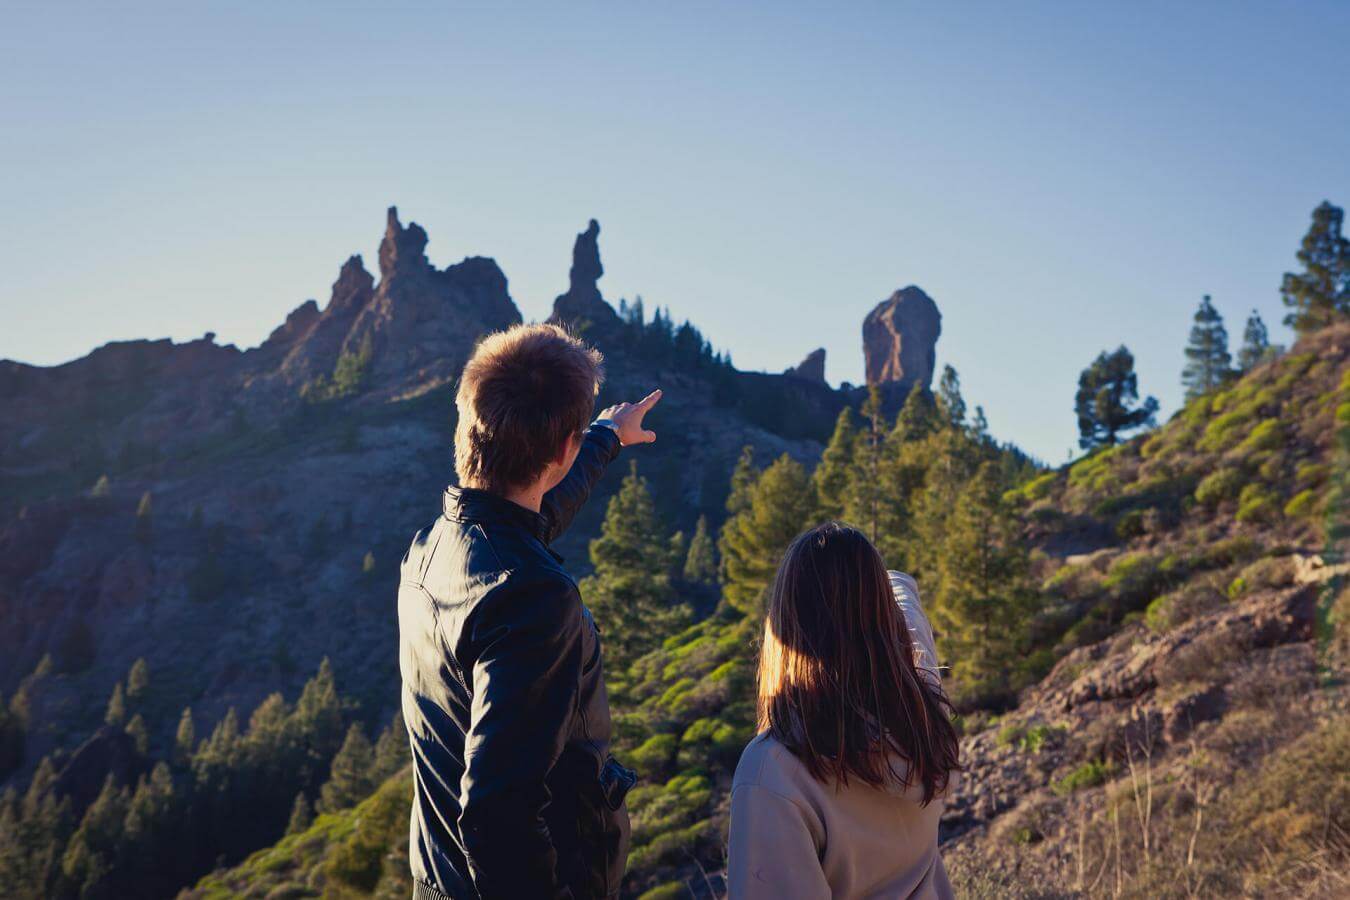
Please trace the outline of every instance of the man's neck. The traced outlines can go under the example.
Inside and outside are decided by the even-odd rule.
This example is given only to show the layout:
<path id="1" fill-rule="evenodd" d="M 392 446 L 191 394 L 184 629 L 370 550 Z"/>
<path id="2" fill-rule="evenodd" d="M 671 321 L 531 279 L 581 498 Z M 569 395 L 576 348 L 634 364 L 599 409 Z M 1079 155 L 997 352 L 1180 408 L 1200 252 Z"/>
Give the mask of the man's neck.
<path id="1" fill-rule="evenodd" d="M 545 492 L 541 483 L 528 488 L 509 490 L 502 495 L 506 499 L 535 513 L 539 513 L 542 505 L 542 498 Z"/>

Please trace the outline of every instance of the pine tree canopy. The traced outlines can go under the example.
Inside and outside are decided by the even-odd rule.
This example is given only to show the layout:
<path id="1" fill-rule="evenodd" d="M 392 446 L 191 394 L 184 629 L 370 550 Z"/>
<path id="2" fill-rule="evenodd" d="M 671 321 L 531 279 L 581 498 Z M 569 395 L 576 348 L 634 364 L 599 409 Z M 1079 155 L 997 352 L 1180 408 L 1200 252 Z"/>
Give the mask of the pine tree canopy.
<path id="1" fill-rule="evenodd" d="M 1182 374 L 1182 382 L 1186 390 L 1186 399 L 1191 399 L 1209 391 L 1226 381 L 1231 376 L 1231 359 L 1228 347 L 1228 336 L 1221 315 L 1213 305 L 1209 295 L 1205 295 L 1196 311 L 1188 345 L 1184 351 L 1187 362 Z"/>
<path id="2" fill-rule="evenodd" d="M 340 748 L 332 762 L 330 778 L 322 787 L 318 808 L 324 812 L 332 812 L 350 807 L 366 797 L 376 786 L 373 781 L 374 755 L 373 748 L 358 723 L 352 723 Z"/>
<path id="3" fill-rule="evenodd" d="M 150 677 L 148 664 L 143 657 L 135 661 L 129 671 L 127 681 L 126 698 L 133 703 L 138 703 L 142 701 L 149 687 Z"/>
<path id="4" fill-rule="evenodd" d="M 762 612 L 764 594 L 782 553 L 793 538 L 815 519 L 816 504 L 813 486 L 803 466 L 784 453 L 763 472 L 748 493 L 748 505 L 727 521 L 723 528 L 721 542 L 724 576 L 724 597 L 729 605 L 756 618 Z"/>
<path id="5" fill-rule="evenodd" d="M 820 506 L 820 517 L 827 519 L 839 519 L 843 517 L 846 508 L 850 474 L 858 441 L 858 430 L 852 409 L 846 406 L 841 411 L 836 421 L 833 433 L 812 476 Z"/>
<path id="6" fill-rule="evenodd" d="M 590 543 L 590 555 L 595 571 L 581 585 L 582 594 L 606 637 L 605 646 L 606 657 L 616 668 L 625 667 L 630 660 L 660 644 L 666 637 L 688 624 L 689 609 L 677 601 L 670 579 L 676 562 L 670 538 L 666 537 L 645 479 L 638 475 L 635 461 L 617 492 L 609 502 L 600 537 Z"/>
<path id="7" fill-rule="evenodd" d="M 1303 268 L 1302 272 L 1284 274 L 1281 291 L 1288 312 L 1284 322 L 1300 334 L 1316 330 L 1350 314 L 1350 241 L 1342 236 L 1343 210 L 1324 200 L 1313 212 L 1311 225 L 1296 256 Z"/>
<path id="8" fill-rule="evenodd" d="M 286 834 L 297 834 L 308 829 L 313 820 L 313 815 L 309 802 L 302 791 L 296 795 L 286 830 Z"/>
<path id="9" fill-rule="evenodd" d="M 966 415 L 966 405 L 961 393 L 959 377 L 955 369 L 949 365 L 945 365 L 943 371 L 939 385 L 937 406 L 939 410 L 947 421 L 953 425 L 960 426 L 964 424 Z"/>
<path id="10" fill-rule="evenodd" d="M 715 545 L 709 530 L 706 516 L 701 515 L 697 522 L 694 534 L 690 541 L 682 572 L 683 579 L 696 584 L 713 585 L 717 580 L 717 565 Z"/>
<path id="11" fill-rule="evenodd" d="M 1119 443 L 1123 432 L 1153 425 L 1158 407 L 1157 400 L 1150 396 L 1136 406 L 1138 392 L 1133 355 L 1122 345 L 1114 351 L 1101 353 L 1081 375 L 1075 404 L 1080 434 L 1079 444 L 1084 450 Z"/>
<path id="12" fill-rule="evenodd" d="M 1238 369 L 1242 372 L 1248 371 L 1263 361 L 1271 351 L 1267 329 L 1257 310 L 1253 309 L 1245 325 L 1243 336 L 1243 343 L 1237 358 Z"/>
<path id="13" fill-rule="evenodd" d="M 115 686 L 109 701 L 105 715 L 106 724 L 114 726 L 123 726 L 126 721 L 126 706 L 122 682 L 118 681 Z"/>

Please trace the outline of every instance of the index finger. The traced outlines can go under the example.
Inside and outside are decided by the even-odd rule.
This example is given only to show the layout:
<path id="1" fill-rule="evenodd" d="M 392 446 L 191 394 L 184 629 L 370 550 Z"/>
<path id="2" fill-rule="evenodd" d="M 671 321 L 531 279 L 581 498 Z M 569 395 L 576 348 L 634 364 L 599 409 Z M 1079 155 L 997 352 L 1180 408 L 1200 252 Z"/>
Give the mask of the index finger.
<path id="1" fill-rule="evenodd" d="M 639 407 L 645 412 L 653 407 L 662 397 L 662 391 L 657 388 L 636 404 Z"/>

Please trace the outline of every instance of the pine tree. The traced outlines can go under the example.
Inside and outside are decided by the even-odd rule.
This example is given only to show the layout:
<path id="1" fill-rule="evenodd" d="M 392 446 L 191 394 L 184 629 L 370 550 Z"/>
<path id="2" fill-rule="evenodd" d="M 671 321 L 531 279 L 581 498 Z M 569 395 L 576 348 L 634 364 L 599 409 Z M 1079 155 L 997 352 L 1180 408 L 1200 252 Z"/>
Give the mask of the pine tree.
<path id="1" fill-rule="evenodd" d="M 764 595 L 780 558 L 790 541 L 814 520 L 816 507 L 813 486 L 802 465 L 784 454 L 763 472 L 749 492 L 749 505 L 727 520 L 721 535 L 721 553 L 723 561 L 723 595 L 729 605 L 753 617 L 762 615 Z"/>
<path id="2" fill-rule="evenodd" d="M 118 859 L 123 841 L 123 827 L 130 800 L 129 792 L 124 788 L 118 790 L 113 776 L 109 774 L 99 795 L 86 811 L 78 827 L 68 843 L 62 859 L 62 873 L 81 897 L 101 896 L 100 887 L 107 879 Z"/>
<path id="3" fill-rule="evenodd" d="M 942 424 L 932 394 L 922 385 L 916 383 L 908 395 L 895 423 L 895 439 L 903 441 L 918 441 L 935 432 Z"/>
<path id="4" fill-rule="evenodd" d="M 673 567 L 670 540 L 664 536 L 646 480 L 638 475 L 635 461 L 616 494 L 610 499 L 600 536 L 591 542 L 589 550 L 595 573 L 581 583 L 582 594 L 605 635 L 605 655 L 616 671 L 622 671 L 632 660 L 659 645 L 664 638 L 686 626 L 690 616 L 688 608 L 677 601 L 669 578 Z"/>
<path id="5" fill-rule="evenodd" d="M 858 430 L 851 407 L 844 407 L 837 418 L 833 433 L 812 476 L 820 506 L 820 514 L 823 519 L 840 519 L 844 517 L 850 486 L 850 477 L 853 470 L 855 449 L 858 441 Z"/>
<path id="6" fill-rule="evenodd" d="M 959 377 L 955 369 L 950 365 L 945 365 L 943 371 L 939 385 L 937 404 L 939 411 L 947 422 L 955 426 L 964 426 L 966 413 L 966 404 L 961 394 Z"/>
<path id="7" fill-rule="evenodd" d="M 1204 296 L 1194 316 L 1194 322 L 1185 352 L 1187 363 L 1182 374 L 1182 381 L 1188 400 L 1212 390 L 1231 376 L 1231 359 L 1228 347 L 1228 336 L 1221 315 L 1213 305 L 1209 294 Z"/>
<path id="8" fill-rule="evenodd" d="M 133 705 L 138 705 L 144 701 L 150 682 L 150 676 L 148 664 L 144 658 L 138 658 L 130 668 L 127 678 L 126 697 L 127 701 Z"/>
<path id="9" fill-rule="evenodd" d="M 309 749 L 312 758 L 320 760 L 326 759 L 338 749 L 343 738 L 342 721 L 342 705 L 336 687 L 331 664 L 326 656 L 322 661 L 317 672 L 304 686 L 293 715 L 293 720 L 302 741 Z"/>
<path id="10" fill-rule="evenodd" d="M 717 565 L 715 544 L 709 531 L 706 516 L 700 515 L 683 565 L 682 575 L 685 580 L 697 584 L 711 585 L 717 582 Z"/>
<path id="11" fill-rule="evenodd" d="M 1014 515 L 1002 498 L 1005 488 L 1000 479 L 996 462 L 985 462 L 958 497 L 947 527 L 939 564 L 941 575 L 940 588 L 933 604 L 934 616 L 944 635 L 943 653 L 952 660 L 958 698 L 969 702 L 1006 689 L 1006 674 L 1023 651 L 1034 597 L 1027 584 L 1028 557 Z"/>
<path id="12" fill-rule="evenodd" d="M 115 686 L 109 701 L 105 715 L 106 724 L 118 727 L 123 726 L 126 721 L 126 706 L 122 682 L 118 681 Z"/>
<path id="13" fill-rule="evenodd" d="M 317 807 L 320 812 L 333 812 L 351 807 L 370 794 L 375 786 L 372 777 L 374 758 L 373 748 L 358 723 L 352 723 L 338 752 L 333 758 L 329 780 L 323 785 Z"/>
<path id="14" fill-rule="evenodd" d="M 190 764 L 195 748 L 195 728 L 190 707 L 186 707 L 182 712 L 176 733 L 174 747 L 173 761 L 175 765 L 186 766 Z"/>
<path id="15" fill-rule="evenodd" d="M 759 476 L 759 471 L 754 462 L 753 448 L 747 444 L 742 449 L 736 465 L 731 476 L 730 489 L 726 502 L 727 513 L 734 516 L 750 506 L 751 492 Z"/>
<path id="16" fill-rule="evenodd" d="M 1343 210 L 1324 200 L 1313 212 L 1311 225 L 1296 256 L 1303 267 L 1302 273 L 1285 273 L 1280 291 L 1288 311 L 1284 322 L 1301 335 L 1316 330 L 1350 314 L 1350 241 L 1342 236 Z"/>
<path id="17" fill-rule="evenodd" d="M 394 714 L 389 726 L 380 735 L 376 743 L 374 753 L 374 780 L 379 783 L 399 772 L 409 762 L 410 756 L 409 737 L 401 711 Z"/>
<path id="18" fill-rule="evenodd" d="M 845 518 L 862 529 L 874 542 L 878 540 L 881 529 L 883 499 L 880 490 L 880 478 L 887 441 L 888 423 L 884 412 L 882 395 L 878 385 L 871 385 L 861 411 L 863 426 L 856 439 L 853 452 L 854 474 L 849 481 L 843 513 Z"/>
<path id="19" fill-rule="evenodd" d="M 125 731 L 132 739 L 138 753 L 143 757 L 148 756 L 149 750 L 149 734 L 144 720 L 140 713 L 136 713 L 125 726 Z"/>
<path id="20" fill-rule="evenodd" d="M 1081 375 L 1075 404 L 1080 434 L 1079 444 L 1084 449 L 1115 445 L 1126 431 L 1153 425 L 1158 407 L 1156 399 L 1150 396 L 1137 406 L 1138 392 L 1133 357 L 1125 346 L 1109 353 L 1103 351 Z"/>
<path id="21" fill-rule="evenodd" d="M 1245 325 L 1243 336 L 1243 343 L 1237 358 L 1239 371 L 1244 372 L 1249 371 L 1264 360 L 1271 350 L 1267 329 L 1257 310 L 1253 309 Z"/>
<path id="22" fill-rule="evenodd" d="M 297 834 L 307 830 L 313 821 L 313 815 L 310 804 L 302 791 L 296 795 L 285 833 L 289 835 Z"/>

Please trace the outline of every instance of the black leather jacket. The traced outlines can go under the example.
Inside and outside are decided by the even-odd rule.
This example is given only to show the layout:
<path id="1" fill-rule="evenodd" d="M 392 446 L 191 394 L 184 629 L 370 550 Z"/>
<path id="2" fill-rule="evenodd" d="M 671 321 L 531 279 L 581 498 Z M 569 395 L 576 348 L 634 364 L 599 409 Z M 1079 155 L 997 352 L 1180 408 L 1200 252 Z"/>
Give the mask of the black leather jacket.
<path id="1" fill-rule="evenodd" d="M 410 830 L 410 859 L 413 877 L 453 898 L 583 898 L 616 896 L 627 858 L 629 825 L 623 800 L 633 776 L 609 757 L 611 730 L 598 631 L 562 561 L 547 545 L 568 526 L 620 445 L 610 428 L 592 425 L 566 479 L 546 495 L 539 514 L 487 492 L 449 487 L 443 497 L 443 515 L 416 536 L 402 563 L 399 610 L 402 705 L 413 757 L 414 793 Z"/>

